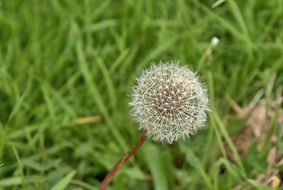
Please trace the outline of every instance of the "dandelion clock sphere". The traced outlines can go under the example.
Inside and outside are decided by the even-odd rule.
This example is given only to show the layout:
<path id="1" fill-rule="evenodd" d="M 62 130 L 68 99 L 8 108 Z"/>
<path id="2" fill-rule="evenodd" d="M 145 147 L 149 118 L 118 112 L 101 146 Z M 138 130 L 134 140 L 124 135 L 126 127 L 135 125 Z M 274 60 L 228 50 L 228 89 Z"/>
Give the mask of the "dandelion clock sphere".
<path id="1" fill-rule="evenodd" d="M 132 94 L 132 98 L 130 104 L 132 110 L 132 114 L 139 124 L 139 129 L 146 132 L 146 135 L 156 141 L 166 142 L 170 144 L 193 134 L 199 129 L 203 127 L 206 120 L 207 105 L 208 101 L 207 94 L 207 90 L 205 89 L 195 73 L 185 66 L 178 63 L 169 62 L 167 63 L 154 64 L 142 72 L 137 79 L 136 85 L 133 89 Z"/>

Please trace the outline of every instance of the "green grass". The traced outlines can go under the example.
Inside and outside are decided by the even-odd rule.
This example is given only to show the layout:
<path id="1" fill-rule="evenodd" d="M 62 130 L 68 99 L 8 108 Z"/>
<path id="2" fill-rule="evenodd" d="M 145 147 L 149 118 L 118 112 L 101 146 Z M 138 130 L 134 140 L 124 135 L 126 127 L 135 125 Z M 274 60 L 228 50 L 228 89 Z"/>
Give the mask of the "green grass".
<path id="1" fill-rule="evenodd" d="M 241 105 L 247 105 L 260 89 L 267 90 L 267 85 L 272 75 L 276 75 L 271 97 L 275 96 L 277 88 L 283 85 L 283 0 L 216 1 L 153 0 L 137 1 L 84 0 L 40 1 L 2 0 L 0 4 L 0 189 L 34 189 L 38 190 L 51 189 L 57 190 L 66 189 L 96 189 L 107 172 L 112 166 L 135 141 L 138 137 L 137 124 L 130 118 L 128 103 L 131 88 L 138 73 L 153 61 L 166 60 L 178 60 L 198 71 L 202 80 L 207 85 L 210 97 L 210 113 L 206 128 L 190 139 L 171 146 L 153 142 L 148 140 L 133 159 L 126 164 L 115 177 L 110 189 L 122 190 L 127 189 L 183 190 L 190 189 L 231 189 L 246 181 L 251 189 L 271 189 L 255 181 L 256 175 L 265 171 L 267 167 L 263 153 L 254 150 L 249 152 L 246 159 L 240 156 L 231 139 L 229 126 L 243 127 L 242 121 L 236 123 L 226 118 L 235 118 L 235 114 L 228 103 L 227 97 L 232 98 Z M 71 125 L 72 120 L 92 115 L 102 117 L 98 122 L 79 125 Z M 228 160 L 225 146 L 229 146 L 233 153 L 234 163 Z M 217 46 L 211 46 L 210 39 L 215 36 L 221 40 Z M 219 173 L 225 165 L 225 172 Z"/>

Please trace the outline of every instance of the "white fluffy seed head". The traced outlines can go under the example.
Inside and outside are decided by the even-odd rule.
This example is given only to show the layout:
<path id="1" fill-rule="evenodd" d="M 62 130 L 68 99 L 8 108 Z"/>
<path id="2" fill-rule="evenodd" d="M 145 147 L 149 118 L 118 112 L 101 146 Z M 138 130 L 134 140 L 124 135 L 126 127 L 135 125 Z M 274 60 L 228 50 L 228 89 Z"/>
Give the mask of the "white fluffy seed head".
<path id="1" fill-rule="evenodd" d="M 145 131 L 149 137 L 156 141 L 166 142 L 170 144 L 193 134 L 199 129 L 203 127 L 207 118 L 206 113 L 208 109 L 207 104 L 208 104 L 207 91 L 203 86 L 195 73 L 185 66 L 180 65 L 179 63 L 167 62 L 168 63 L 153 64 L 147 69 L 142 72 L 137 79 L 137 83 L 132 92 L 132 98 L 130 104 L 132 110 L 132 114 L 139 124 L 139 129 Z"/>

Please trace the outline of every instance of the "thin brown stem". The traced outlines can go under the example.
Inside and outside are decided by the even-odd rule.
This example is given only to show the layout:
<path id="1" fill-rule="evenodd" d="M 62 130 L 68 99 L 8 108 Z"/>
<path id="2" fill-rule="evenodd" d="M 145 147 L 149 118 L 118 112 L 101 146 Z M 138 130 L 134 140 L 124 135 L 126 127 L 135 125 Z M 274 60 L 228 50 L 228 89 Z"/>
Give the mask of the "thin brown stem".
<path id="1" fill-rule="evenodd" d="M 137 141 L 129 151 L 118 161 L 108 173 L 105 177 L 103 181 L 102 181 L 100 185 L 99 190 L 106 190 L 106 189 L 111 181 L 113 177 L 125 162 L 131 158 L 134 155 L 144 142 L 146 138 L 146 132 L 143 132 Z"/>

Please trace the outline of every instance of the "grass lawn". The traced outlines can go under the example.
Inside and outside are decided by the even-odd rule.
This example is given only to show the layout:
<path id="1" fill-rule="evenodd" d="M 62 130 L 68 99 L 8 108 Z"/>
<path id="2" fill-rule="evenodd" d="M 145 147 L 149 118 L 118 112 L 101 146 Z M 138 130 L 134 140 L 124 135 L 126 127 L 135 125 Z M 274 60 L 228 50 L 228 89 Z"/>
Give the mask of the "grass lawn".
<path id="1" fill-rule="evenodd" d="M 126 0 L 40 0 L 1 0 L 0 5 L 0 189 L 14 190 L 18 189 L 29 190 L 95 190 L 110 168 L 135 142 L 139 136 L 138 125 L 130 116 L 128 104 L 132 87 L 138 74 L 153 62 L 177 60 L 198 72 L 201 79 L 208 89 L 210 110 L 205 128 L 189 139 L 170 145 L 155 142 L 148 140 L 131 160 L 125 164 L 115 177 L 109 189 L 122 190 L 128 189 L 141 190 L 225 190 L 282 189 L 283 167 L 278 161 L 283 161 L 282 103 L 273 101 L 282 97 L 283 71 L 283 0 L 251 0 L 247 1 L 213 0 L 198 1 L 194 0 L 146 0 L 142 1 Z M 255 106 L 263 112 L 244 111 L 260 92 L 262 96 Z M 212 42 L 212 38 L 221 40 L 217 45 Z M 245 129 L 249 129 L 249 135 L 245 135 Z"/>

